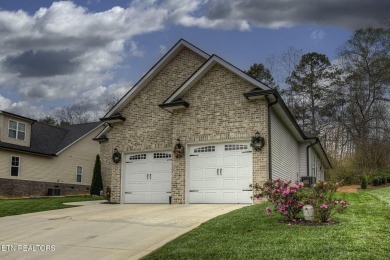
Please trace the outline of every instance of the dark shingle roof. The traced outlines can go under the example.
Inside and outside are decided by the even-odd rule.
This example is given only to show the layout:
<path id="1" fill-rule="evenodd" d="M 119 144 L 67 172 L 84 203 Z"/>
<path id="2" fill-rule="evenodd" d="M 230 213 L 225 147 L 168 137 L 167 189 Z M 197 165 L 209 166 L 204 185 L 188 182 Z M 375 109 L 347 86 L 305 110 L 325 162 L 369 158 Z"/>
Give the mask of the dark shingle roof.
<path id="1" fill-rule="evenodd" d="M 4 148 L 26 152 L 44 155 L 54 156 L 65 148 L 97 127 L 103 123 L 97 122 L 80 124 L 58 127 L 52 126 L 37 122 L 34 122 L 31 126 L 31 136 L 30 147 L 21 146 L 2 142 L 0 142 L 0 148 Z"/>

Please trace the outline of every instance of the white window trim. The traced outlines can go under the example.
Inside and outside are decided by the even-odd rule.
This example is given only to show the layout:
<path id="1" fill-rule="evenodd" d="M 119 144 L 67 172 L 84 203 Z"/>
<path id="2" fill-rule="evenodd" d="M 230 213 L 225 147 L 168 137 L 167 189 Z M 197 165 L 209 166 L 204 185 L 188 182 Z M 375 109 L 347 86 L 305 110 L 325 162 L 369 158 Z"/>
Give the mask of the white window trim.
<path id="1" fill-rule="evenodd" d="M 18 178 L 20 175 L 21 161 L 20 156 L 15 156 L 11 155 L 10 171 L 10 177 Z M 19 159 L 19 162 L 17 167 L 18 169 L 18 175 L 16 176 L 12 176 L 12 167 L 16 167 L 12 165 L 12 160 L 14 157 Z"/>
<path id="2" fill-rule="evenodd" d="M 82 166 L 78 166 L 80 165 L 76 166 L 76 182 L 80 183 L 81 183 L 82 183 L 83 179 L 83 166 Z M 78 174 L 78 168 L 80 167 L 81 169 L 81 173 L 82 174 Z M 81 177 L 80 182 L 78 180 L 78 176 L 80 175 Z"/>
<path id="3" fill-rule="evenodd" d="M 8 138 L 12 138 L 17 140 L 25 141 L 26 139 L 26 130 L 27 124 L 25 123 L 20 122 L 15 120 L 9 119 L 8 124 Z M 24 138 L 22 139 L 17 138 L 19 137 L 19 132 L 23 132 L 21 131 L 19 131 L 19 125 L 22 124 L 24 125 Z M 15 139 L 14 137 L 10 137 L 9 132 L 11 130 L 17 131 L 16 132 L 16 134 Z M 11 121 L 16 123 L 16 129 L 11 129 L 10 126 Z"/>

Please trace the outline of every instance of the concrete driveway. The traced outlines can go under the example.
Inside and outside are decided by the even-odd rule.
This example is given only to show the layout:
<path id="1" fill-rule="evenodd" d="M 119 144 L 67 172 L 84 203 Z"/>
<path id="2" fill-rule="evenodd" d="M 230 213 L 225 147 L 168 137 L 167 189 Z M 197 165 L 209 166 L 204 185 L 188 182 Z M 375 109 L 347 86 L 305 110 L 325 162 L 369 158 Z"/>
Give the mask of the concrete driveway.
<path id="1" fill-rule="evenodd" d="M 217 204 L 197 205 L 157 205 L 133 204 L 119 205 L 101 204 L 101 201 L 89 201 L 91 202 L 70 203 L 84 206 L 79 207 L 0 218 L 0 259 L 131 259 L 139 259 L 171 240 L 212 218 L 239 208 L 245 205 L 221 205 Z"/>

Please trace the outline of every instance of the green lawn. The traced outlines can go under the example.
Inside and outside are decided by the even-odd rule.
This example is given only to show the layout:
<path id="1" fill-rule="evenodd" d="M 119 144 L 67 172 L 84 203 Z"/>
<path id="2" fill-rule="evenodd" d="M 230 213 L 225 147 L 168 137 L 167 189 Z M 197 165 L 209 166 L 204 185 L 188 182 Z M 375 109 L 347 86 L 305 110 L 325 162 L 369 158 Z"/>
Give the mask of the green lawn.
<path id="1" fill-rule="evenodd" d="M 357 193 L 337 194 L 337 196 L 349 202 L 349 209 L 342 215 L 337 215 L 332 218 L 338 220 L 340 224 L 329 226 L 290 226 L 277 222 L 281 217 L 274 213 L 269 218 L 265 213 L 265 208 L 271 204 L 249 206 L 215 218 L 205 223 L 193 230 L 168 243 L 164 246 L 146 257 L 144 259 L 333 259 L 390 259 L 390 208 L 389 201 L 390 187 L 378 190 L 364 191 Z"/>
<path id="2" fill-rule="evenodd" d="M 0 217 L 30 213 L 35 212 L 45 211 L 66 208 L 73 206 L 65 205 L 62 203 L 83 201 L 98 200 L 102 200 L 104 197 L 96 196 L 70 196 L 68 197 L 48 197 L 32 199 L 0 199 Z"/>

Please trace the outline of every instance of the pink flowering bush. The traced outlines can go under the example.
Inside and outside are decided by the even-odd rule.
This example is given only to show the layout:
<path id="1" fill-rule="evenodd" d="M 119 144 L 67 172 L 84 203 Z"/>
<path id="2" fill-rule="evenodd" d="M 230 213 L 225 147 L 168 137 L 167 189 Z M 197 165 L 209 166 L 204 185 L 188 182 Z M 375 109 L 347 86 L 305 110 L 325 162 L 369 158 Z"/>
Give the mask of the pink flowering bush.
<path id="1" fill-rule="evenodd" d="M 262 197 L 267 199 L 274 204 L 274 211 L 278 212 L 284 216 L 289 220 L 297 218 L 298 213 L 300 213 L 304 205 L 302 202 L 302 192 L 304 187 L 304 183 L 295 184 L 290 180 L 286 181 L 282 181 L 278 178 L 272 181 L 268 180 L 260 189 L 260 193 L 256 194 L 256 198 Z M 269 208 L 267 208 L 266 211 L 268 215 L 272 214 Z"/>
<path id="2" fill-rule="evenodd" d="M 274 204 L 274 211 L 278 212 L 289 220 L 297 219 L 298 214 L 301 212 L 304 205 L 312 205 L 314 209 L 315 219 L 320 222 L 327 222 L 332 214 L 341 213 L 348 207 L 347 202 L 343 200 L 334 199 L 333 197 L 339 185 L 338 183 L 325 182 L 321 181 L 315 184 L 313 188 L 306 188 L 304 183 L 300 182 L 296 184 L 291 181 L 292 180 L 283 181 L 278 178 L 274 180 L 268 180 L 261 188 L 259 185 L 255 185 L 256 193 L 255 198 L 265 198 L 269 201 Z M 268 206 L 266 212 L 268 216 L 272 213 Z"/>
<path id="3" fill-rule="evenodd" d="M 329 220 L 330 216 L 336 213 L 343 213 L 348 206 L 346 201 L 337 199 L 333 197 L 339 186 L 339 183 L 336 183 L 320 181 L 320 182 L 316 183 L 313 188 L 309 192 L 305 203 L 313 206 L 315 214 L 314 216 L 316 220 L 323 223 Z"/>

